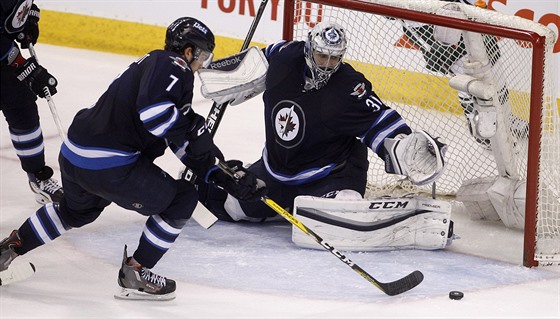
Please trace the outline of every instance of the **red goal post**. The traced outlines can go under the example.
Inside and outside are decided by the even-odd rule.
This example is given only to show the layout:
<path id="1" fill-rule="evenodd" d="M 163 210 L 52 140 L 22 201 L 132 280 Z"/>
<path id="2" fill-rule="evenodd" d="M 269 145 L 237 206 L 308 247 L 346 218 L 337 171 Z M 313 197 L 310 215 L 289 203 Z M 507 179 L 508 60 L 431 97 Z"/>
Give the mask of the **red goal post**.
<path id="1" fill-rule="evenodd" d="M 447 170 L 437 184 L 438 192 L 443 195 L 454 195 L 470 181 L 494 181 L 500 175 L 517 182 L 509 202 L 524 207 L 524 244 L 523 265 L 532 266 L 560 263 L 560 144 L 559 103 L 556 97 L 552 53 L 555 37 L 551 30 L 533 21 L 463 4 L 434 0 L 339 0 L 317 1 L 285 0 L 284 5 L 283 38 L 287 40 L 304 40 L 309 29 L 322 20 L 330 20 L 341 24 L 349 35 L 349 46 L 344 60 L 366 75 L 382 99 L 401 114 L 413 129 L 422 129 L 441 137 L 449 145 Z M 476 139 L 469 133 L 468 118 L 473 96 L 465 103 L 465 95 L 450 87 L 449 80 L 457 74 L 457 65 L 468 73 L 475 49 L 466 44 L 466 58 L 449 59 L 449 54 L 455 54 L 458 43 L 446 46 L 418 32 L 435 32 L 433 26 L 461 29 L 462 39 L 469 38 L 468 33 L 478 35 L 486 49 L 487 66 L 479 76 L 482 81 L 489 80 L 496 88 L 491 99 L 495 108 L 497 133 L 490 138 Z M 383 173 L 383 163 L 372 154 L 368 176 L 368 186 L 372 191 L 369 196 L 399 191 L 430 192 L 430 188 L 415 188 L 400 178 Z M 502 219 L 508 226 L 503 214 L 514 214 L 508 208 L 498 209 L 497 219 Z M 459 15 L 444 15 L 451 6 L 452 12 L 460 11 Z M 449 70 L 439 66 L 453 64 Z"/>

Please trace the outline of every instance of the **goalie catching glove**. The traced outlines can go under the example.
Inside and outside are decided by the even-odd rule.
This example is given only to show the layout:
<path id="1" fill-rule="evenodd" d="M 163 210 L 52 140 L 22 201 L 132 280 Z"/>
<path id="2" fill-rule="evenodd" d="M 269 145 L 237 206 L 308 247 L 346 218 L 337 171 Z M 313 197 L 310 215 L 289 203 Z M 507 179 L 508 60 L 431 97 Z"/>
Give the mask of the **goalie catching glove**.
<path id="1" fill-rule="evenodd" d="M 384 158 L 386 172 L 396 174 L 407 176 L 414 185 L 422 186 L 433 182 L 438 179 L 443 172 L 445 164 L 444 156 L 448 146 L 424 131 L 418 131 L 405 136 L 398 136 L 395 138 L 387 138 L 384 142 L 385 153 Z"/>
<path id="2" fill-rule="evenodd" d="M 235 177 L 229 175 L 216 166 L 209 171 L 206 177 L 206 182 L 211 182 L 218 187 L 223 189 L 232 196 L 241 201 L 257 201 L 267 194 L 266 184 L 252 173 L 243 168 L 241 161 L 235 160 L 230 160 L 225 162 Z"/>

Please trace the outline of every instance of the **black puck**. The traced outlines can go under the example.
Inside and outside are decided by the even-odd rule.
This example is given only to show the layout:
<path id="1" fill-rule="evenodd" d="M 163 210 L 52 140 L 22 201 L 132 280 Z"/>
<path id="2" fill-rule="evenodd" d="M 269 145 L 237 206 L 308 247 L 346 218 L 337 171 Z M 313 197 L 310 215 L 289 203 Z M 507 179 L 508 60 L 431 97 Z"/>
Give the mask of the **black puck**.
<path id="1" fill-rule="evenodd" d="M 464 293 L 459 291 L 453 291 L 449 292 L 449 298 L 453 300 L 460 300 L 464 297 Z"/>

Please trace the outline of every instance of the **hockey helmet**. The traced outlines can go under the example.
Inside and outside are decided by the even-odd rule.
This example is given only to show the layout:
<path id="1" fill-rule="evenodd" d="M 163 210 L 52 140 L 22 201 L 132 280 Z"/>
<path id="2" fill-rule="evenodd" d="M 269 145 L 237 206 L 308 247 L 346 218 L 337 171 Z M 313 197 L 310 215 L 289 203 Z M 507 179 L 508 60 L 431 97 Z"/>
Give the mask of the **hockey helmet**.
<path id="1" fill-rule="evenodd" d="M 343 28 L 339 25 L 333 22 L 324 21 L 319 23 L 309 32 L 306 40 L 304 52 L 307 65 L 311 74 L 311 81 L 314 88 L 319 89 L 327 83 L 333 73 L 337 71 L 341 63 L 347 47 L 347 43 L 346 34 Z"/>
<path id="2" fill-rule="evenodd" d="M 211 62 L 213 54 L 212 53 L 215 47 L 215 39 L 211 30 L 203 23 L 197 19 L 189 17 L 183 17 L 176 20 L 168 26 L 166 33 L 165 45 L 165 49 L 173 52 L 182 53 L 189 45 L 193 47 L 193 51 L 194 59 L 202 61 L 205 67 Z"/>

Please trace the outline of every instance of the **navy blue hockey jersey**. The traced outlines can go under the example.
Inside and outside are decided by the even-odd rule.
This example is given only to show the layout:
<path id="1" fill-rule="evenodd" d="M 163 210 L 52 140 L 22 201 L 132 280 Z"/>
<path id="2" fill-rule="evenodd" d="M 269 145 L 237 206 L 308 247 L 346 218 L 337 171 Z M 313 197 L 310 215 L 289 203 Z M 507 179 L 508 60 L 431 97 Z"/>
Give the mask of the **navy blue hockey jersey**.
<path id="1" fill-rule="evenodd" d="M 263 95 L 265 111 L 266 144 L 263 153 L 263 160 L 268 171 L 275 179 L 286 184 L 296 185 L 313 181 L 329 174 L 333 168 L 345 162 L 350 155 L 357 138 L 380 155 L 384 139 L 402 133 L 408 134 L 412 131 L 398 113 L 384 104 L 372 90 L 371 84 L 363 75 L 352 68 L 349 64 L 343 63 L 321 90 L 304 90 L 306 66 L 304 55 L 304 41 L 287 42 L 281 42 L 268 46 L 264 51 L 269 63 L 266 81 L 266 90 Z"/>
<path id="2" fill-rule="evenodd" d="M 132 64 L 112 82 L 107 90 L 92 107 L 78 111 L 68 131 L 68 139 L 61 148 L 63 156 L 76 166 L 92 170 L 109 168 L 134 163 L 140 154 L 153 159 L 162 155 L 168 145 L 183 146 L 186 142 L 186 135 L 192 128 L 192 124 L 186 114 L 194 112 L 191 108 L 193 93 L 194 76 L 183 56 L 169 51 L 154 50 Z"/>

